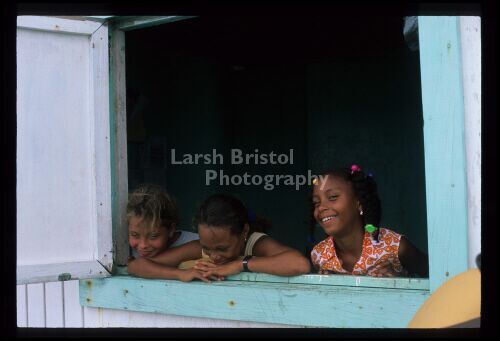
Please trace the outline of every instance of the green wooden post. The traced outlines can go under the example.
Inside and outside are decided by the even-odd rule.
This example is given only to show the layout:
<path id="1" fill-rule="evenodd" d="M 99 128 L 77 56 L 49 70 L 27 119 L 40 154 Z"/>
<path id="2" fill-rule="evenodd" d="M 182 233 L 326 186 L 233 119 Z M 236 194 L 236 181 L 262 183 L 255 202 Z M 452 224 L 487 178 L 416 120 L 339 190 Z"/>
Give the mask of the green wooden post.
<path id="1" fill-rule="evenodd" d="M 464 101 L 463 96 L 459 17 L 418 17 L 422 93 L 424 128 L 425 169 L 430 271 L 429 276 L 431 293 L 448 279 L 467 269 L 467 197 L 464 128 Z"/>
<path id="2" fill-rule="evenodd" d="M 111 171 L 111 191 L 112 223 L 113 252 L 113 268 L 112 272 L 114 273 L 116 269 L 116 251 L 117 249 L 115 240 L 117 228 L 116 209 L 116 155 L 115 151 L 116 145 L 116 123 L 115 119 L 116 115 L 115 106 L 115 93 L 113 85 L 114 69 L 112 61 L 112 50 L 109 48 L 109 109 L 110 135 L 110 149 Z M 112 33 L 109 28 L 108 33 L 109 44 L 111 47 Z"/>
<path id="3" fill-rule="evenodd" d="M 128 256 L 128 242 L 125 215 L 125 210 L 128 193 L 127 147 L 126 130 L 126 94 L 125 61 L 125 35 L 123 31 L 117 29 L 111 24 L 109 30 L 110 40 L 110 78 L 110 107 L 111 145 L 112 213 L 114 261 L 114 265 L 126 265 Z"/>

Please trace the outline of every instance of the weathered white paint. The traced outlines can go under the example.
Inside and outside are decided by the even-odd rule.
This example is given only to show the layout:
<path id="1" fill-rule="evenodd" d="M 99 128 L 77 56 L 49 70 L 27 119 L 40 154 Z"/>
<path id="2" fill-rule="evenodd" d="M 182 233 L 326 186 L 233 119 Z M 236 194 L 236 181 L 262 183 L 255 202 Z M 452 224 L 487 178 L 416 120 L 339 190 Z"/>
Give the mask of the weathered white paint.
<path id="1" fill-rule="evenodd" d="M 37 283 L 33 284 L 27 284 L 27 325 L 29 327 L 45 327 L 45 312 L 46 308 L 45 299 L 45 291 L 44 289 L 45 283 Z"/>
<path id="2" fill-rule="evenodd" d="M 47 282 L 60 280 L 59 278 L 61 275 L 61 280 L 95 278 L 108 277 L 110 274 L 98 261 L 84 261 L 82 262 L 76 262 L 60 263 L 17 266 L 17 271 L 16 276 L 17 284 Z"/>
<path id="3" fill-rule="evenodd" d="M 46 326 L 47 327 L 54 327 L 59 328 L 64 327 L 63 290 L 62 288 L 63 282 L 46 282 L 45 285 Z"/>
<path id="4" fill-rule="evenodd" d="M 468 264 L 469 268 L 477 268 L 475 261 L 477 255 L 481 252 L 481 21 L 480 17 L 466 16 L 461 16 L 460 21 L 461 45 L 463 77 L 465 118 L 464 122 L 465 126 L 466 155 L 467 165 L 467 187 L 468 209 Z"/>
<path id="5" fill-rule="evenodd" d="M 101 24 L 97 22 L 89 21 L 82 21 L 77 19 L 71 20 L 59 18 L 39 16 L 19 16 L 17 19 L 17 27 L 27 29 L 39 31 L 44 31 L 66 33 L 88 36 L 97 30 Z"/>
<path id="6" fill-rule="evenodd" d="M 112 231 L 112 219 L 110 145 L 109 100 L 109 64 L 108 31 L 107 26 L 100 26 L 100 28 L 93 33 L 90 38 L 91 53 L 92 63 L 90 89 L 91 87 L 90 100 L 92 104 L 93 114 L 90 119 L 93 121 L 93 133 L 89 136 L 94 139 L 93 158 L 94 165 L 92 168 L 94 172 L 92 179 L 95 198 L 93 207 L 96 211 L 94 215 L 97 229 L 91 229 L 92 232 L 97 233 L 94 237 L 97 242 L 97 250 L 94 250 L 93 259 L 96 259 L 111 272 L 113 260 Z"/>
<path id="7" fill-rule="evenodd" d="M 68 270 L 51 274 L 56 277 L 62 272 L 72 272 L 72 262 L 89 261 L 98 261 L 110 268 L 112 264 L 110 159 L 109 154 L 109 96 L 107 27 L 98 23 L 46 17 L 18 17 L 17 44 L 17 265 L 21 267 L 51 264 L 67 264 Z M 25 278 L 25 283 L 34 281 Z"/>
<path id="8" fill-rule="evenodd" d="M 20 327 L 27 327 L 28 312 L 27 311 L 27 286 L 25 285 L 17 285 L 16 301 L 17 313 L 17 326 Z"/>
<path id="9" fill-rule="evenodd" d="M 64 327 L 77 327 L 79 328 L 84 327 L 84 321 L 83 308 L 79 304 L 75 304 L 75 301 L 79 300 L 79 280 L 74 280 L 72 281 L 67 281 L 63 282 L 64 298 L 64 317 L 65 323 Z M 50 309 L 50 307 L 47 308 Z"/>
<path id="10" fill-rule="evenodd" d="M 88 119 L 89 109 L 88 97 L 89 71 L 88 37 L 83 36 L 65 35 L 19 29 L 17 33 L 18 49 L 18 99 L 17 202 L 18 231 L 17 246 L 17 259 L 18 265 L 65 262 L 75 259 L 91 259 L 92 241 L 87 233 L 88 227 L 93 225 L 90 190 L 92 171 L 91 166 L 92 162 L 88 142 L 91 132 Z M 65 78 L 72 73 L 73 78 Z"/>
<path id="11" fill-rule="evenodd" d="M 103 325 L 103 319 L 102 310 L 104 310 L 100 308 L 94 309 L 90 309 L 86 307 L 82 307 L 83 315 L 83 320 L 85 328 L 98 328 Z M 126 312 L 127 313 L 128 312 L 124 311 L 124 316 Z"/>

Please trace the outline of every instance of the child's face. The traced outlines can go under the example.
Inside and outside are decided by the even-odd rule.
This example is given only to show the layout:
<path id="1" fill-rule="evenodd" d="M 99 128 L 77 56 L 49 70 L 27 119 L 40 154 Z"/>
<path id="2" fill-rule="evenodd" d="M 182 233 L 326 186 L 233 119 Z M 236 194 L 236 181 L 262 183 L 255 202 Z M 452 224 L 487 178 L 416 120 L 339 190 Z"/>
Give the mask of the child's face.
<path id="1" fill-rule="evenodd" d="M 244 244 L 244 239 L 245 231 L 239 236 L 231 233 L 230 228 L 225 228 L 210 226 L 203 224 L 199 224 L 198 229 L 200 243 L 203 250 L 215 264 L 224 264 L 239 257 Z"/>
<path id="2" fill-rule="evenodd" d="M 151 227 L 139 217 L 133 216 L 129 218 L 128 228 L 129 232 L 129 243 L 132 248 L 136 250 L 140 257 L 152 257 L 162 252 L 168 247 L 169 231 L 164 227 Z"/>
<path id="3" fill-rule="evenodd" d="M 362 224 L 360 213 L 359 203 L 353 192 L 351 184 L 341 178 L 329 175 L 324 181 L 319 181 L 314 185 L 313 192 L 314 217 L 328 235 L 340 235 Z"/>

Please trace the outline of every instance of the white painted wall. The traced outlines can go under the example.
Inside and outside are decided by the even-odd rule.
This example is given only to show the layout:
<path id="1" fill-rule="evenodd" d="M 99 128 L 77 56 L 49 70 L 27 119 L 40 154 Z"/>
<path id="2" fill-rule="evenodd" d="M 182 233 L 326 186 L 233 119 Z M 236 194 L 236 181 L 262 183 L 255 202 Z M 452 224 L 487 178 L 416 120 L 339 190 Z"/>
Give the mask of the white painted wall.
<path id="1" fill-rule="evenodd" d="M 93 162 L 88 143 L 81 143 L 89 140 L 93 128 L 89 119 L 89 68 L 88 37 L 84 36 L 18 29 L 17 34 L 18 50 L 17 89 L 17 144 L 17 265 L 27 265 L 68 262 L 77 259 L 90 261 L 93 257 L 93 235 L 84 231 L 95 225 L 92 190 Z M 72 80 L 66 79 L 65 74 L 73 74 Z"/>
<path id="2" fill-rule="evenodd" d="M 79 293 L 78 280 L 63 282 L 52 282 L 40 283 L 17 285 L 17 323 L 18 327 L 84 327 L 84 308 L 79 305 Z"/>
<path id="3" fill-rule="evenodd" d="M 481 24 L 480 17 L 466 16 L 461 16 L 460 21 L 461 45 L 464 93 L 465 125 L 465 136 L 467 171 L 468 223 L 468 264 L 469 268 L 477 268 L 475 261 L 477 255 L 481 252 L 481 142 Z"/>

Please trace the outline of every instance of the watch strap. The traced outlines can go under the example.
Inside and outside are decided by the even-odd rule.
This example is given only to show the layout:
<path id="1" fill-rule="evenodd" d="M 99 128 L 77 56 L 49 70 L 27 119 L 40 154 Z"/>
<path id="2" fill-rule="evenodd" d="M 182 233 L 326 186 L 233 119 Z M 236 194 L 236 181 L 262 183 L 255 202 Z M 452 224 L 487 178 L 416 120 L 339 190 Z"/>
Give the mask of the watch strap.
<path id="1" fill-rule="evenodd" d="M 248 267 L 248 261 L 254 256 L 248 255 L 244 257 L 242 263 L 243 267 L 243 271 L 246 272 L 252 272 Z"/>

